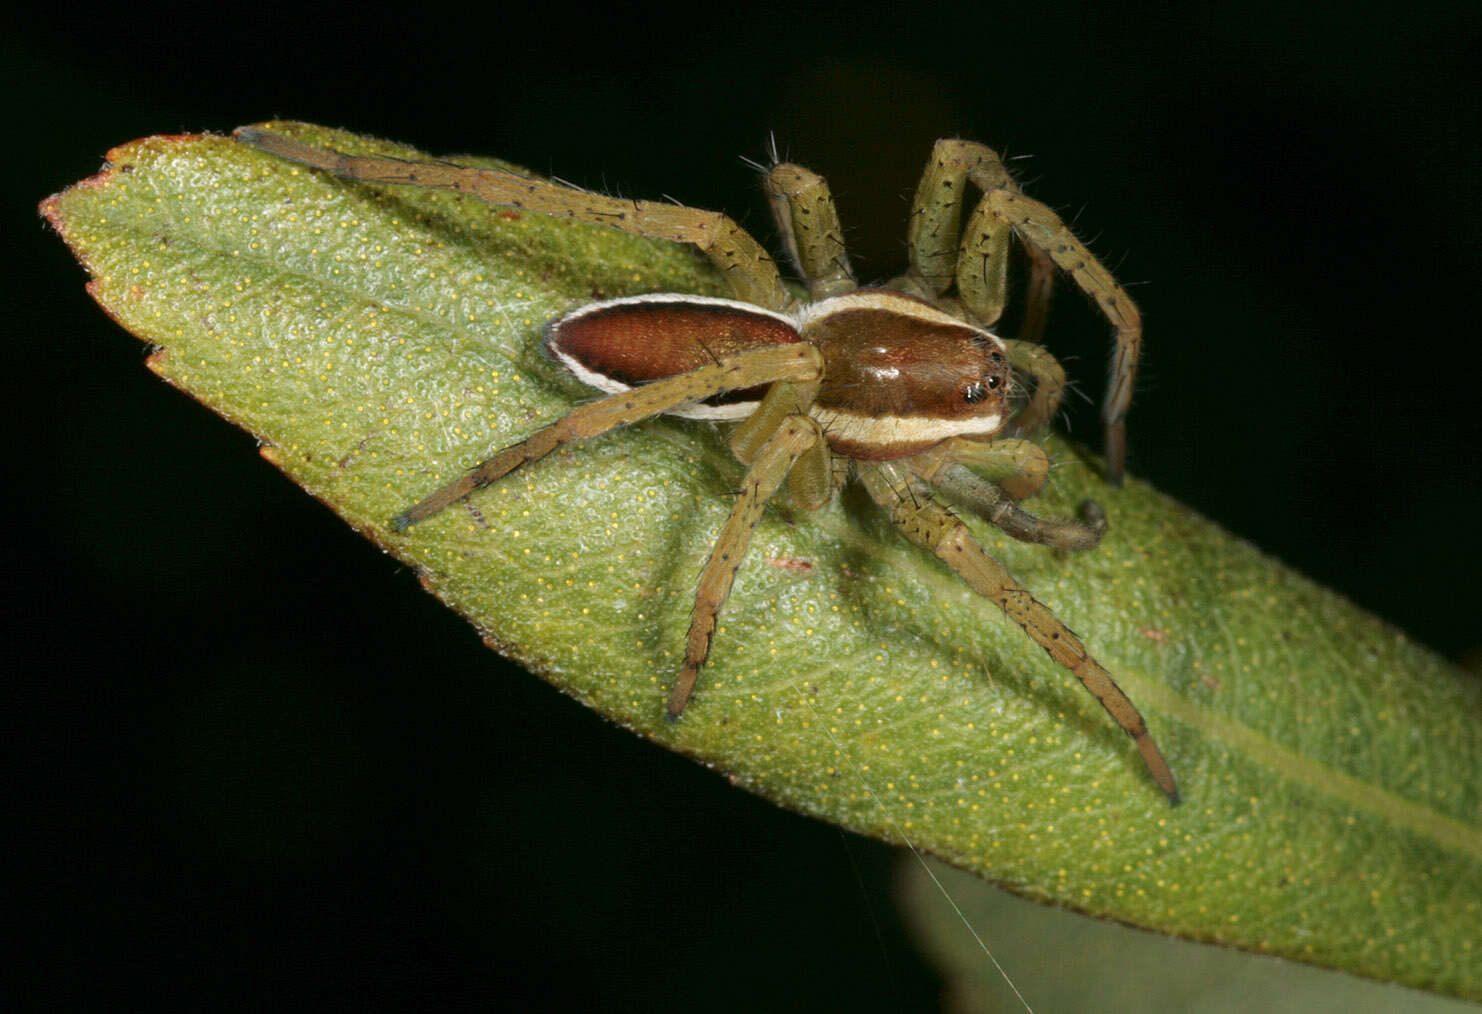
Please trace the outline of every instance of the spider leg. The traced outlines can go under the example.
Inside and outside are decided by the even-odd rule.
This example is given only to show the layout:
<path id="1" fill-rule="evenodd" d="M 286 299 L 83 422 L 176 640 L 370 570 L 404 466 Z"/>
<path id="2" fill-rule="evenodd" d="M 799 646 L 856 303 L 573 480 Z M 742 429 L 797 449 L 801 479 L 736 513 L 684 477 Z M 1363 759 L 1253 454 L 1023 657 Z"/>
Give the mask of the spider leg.
<path id="1" fill-rule="evenodd" d="M 980 202 L 963 227 L 962 210 L 969 181 L 984 194 L 1000 189 L 1018 192 L 1018 188 L 995 151 L 981 144 L 955 139 L 938 140 L 917 188 L 908 237 L 912 268 L 892 285 L 940 303 L 955 280 L 965 309 L 982 324 L 991 325 L 1001 316 L 1007 297 L 1007 272 L 1011 230 L 991 216 Z M 1044 333 L 1055 265 L 1044 251 L 1027 244 L 1023 245 L 1030 262 L 1020 340 L 1039 343 Z"/>
<path id="2" fill-rule="evenodd" d="M 1046 329 L 1050 303 L 1054 285 L 1055 265 L 1048 253 L 1031 244 L 1024 244 L 1024 248 L 1029 257 L 1029 275 L 1025 283 L 1025 308 L 1020 322 L 1019 341 L 1031 344 L 1041 344 Z"/>
<path id="3" fill-rule="evenodd" d="M 1056 549 L 1087 550 L 1099 545 L 1108 525 L 1105 514 L 1095 501 L 1088 499 L 1080 502 L 1078 519 L 1046 519 L 1025 511 L 997 484 L 987 481 L 961 465 L 951 465 L 937 474 L 931 481 L 950 496 L 1019 541 L 1048 545 Z"/>
<path id="4" fill-rule="evenodd" d="M 905 469 L 895 462 L 859 463 L 858 472 L 871 497 L 888 512 L 893 523 L 910 541 L 925 548 L 947 563 L 974 591 L 995 603 L 1059 664 L 1076 676 L 1135 742 L 1149 772 L 1173 805 L 1179 803 L 1179 793 L 1172 773 L 1139 712 L 1111 676 L 1087 651 L 1078 638 L 1045 606 L 1014 580 L 1005 568 L 983 550 L 966 526 L 935 500 Z"/>
<path id="5" fill-rule="evenodd" d="M 1015 186 L 995 154 L 981 144 L 953 139 L 937 140 L 916 190 L 908 232 L 910 267 L 899 283 L 904 290 L 932 298 L 943 296 L 958 275 L 962 234 L 962 211 L 968 177 L 977 170 L 975 181 L 990 188 Z M 1009 229 L 999 228 L 995 230 L 981 230 L 971 238 L 978 256 L 973 274 L 980 282 L 979 300 L 970 309 L 983 325 L 992 325 L 1002 313 L 1005 297 Z"/>
<path id="6" fill-rule="evenodd" d="M 419 162 L 380 156 L 354 156 L 312 146 L 292 138 L 251 127 L 238 128 L 233 136 L 266 152 L 352 180 L 465 193 L 492 204 L 608 226 L 633 234 L 695 245 L 720 270 L 737 299 L 776 310 L 788 309 L 796 300 L 782 285 L 776 266 L 764 249 L 727 215 L 660 202 L 614 198 L 500 170 L 470 167 L 444 162 Z"/>
<path id="7" fill-rule="evenodd" d="M 808 415 L 788 415 L 760 449 L 742 481 L 741 491 L 702 571 L 688 637 L 684 662 L 673 688 L 667 707 L 669 717 L 676 720 L 684 710 L 709 651 L 721 608 L 729 595 L 738 569 L 750 544 L 751 535 L 767 502 L 797 465 L 809 468 L 809 450 L 825 444 L 821 426 Z"/>
<path id="8" fill-rule="evenodd" d="M 939 475 L 952 465 L 965 465 L 980 473 L 1015 501 L 1026 499 L 1039 491 L 1045 483 L 1050 467 L 1048 456 L 1039 445 L 1028 440 L 1010 438 L 986 442 L 962 437 L 953 437 L 936 446 L 909 459 L 912 471 L 928 482 L 936 482 Z"/>
<path id="9" fill-rule="evenodd" d="M 1052 210 L 1020 193 L 1001 188 L 987 193 L 981 205 L 998 221 L 1010 226 L 1028 246 L 1046 252 L 1097 305 L 1115 330 L 1117 345 L 1113 358 L 1109 388 L 1102 409 L 1108 482 L 1120 486 L 1124 475 L 1126 450 L 1125 419 L 1130 404 L 1141 350 L 1142 325 L 1140 312 L 1125 290 Z"/>
<path id="10" fill-rule="evenodd" d="M 800 343 L 751 350 L 726 357 L 696 369 L 580 405 L 555 422 L 497 453 L 454 482 L 442 487 L 392 520 L 392 527 L 399 532 L 439 512 L 469 494 L 505 476 L 519 466 L 537 460 L 566 443 L 595 436 L 713 395 L 792 379 L 811 380 L 821 375 L 822 357 L 812 345 Z"/>
<path id="11" fill-rule="evenodd" d="M 985 443 L 956 437 L 930 450 L 901 461 L 915 476 L 939 488 L 1016 539 L 1060 549 L 1084 550 L 1096 547 L 1107 529 L 1105 514 L 1093 500 L 1082 501 L 1078 519 L 1043 519 L 1020 508 L 1016 502 L 1033 495 L 1042 487 L 1049 471 L 1049 461 L 1041 447 L 1027 440 L 1007 439 Z"/>
<path id="12" fill-rule="evenodd" d="M 1066 383 L 1066 372 L 1057 359 L 1044 346 L 1020 340 L 1007 340 L 1005 344 L 1009 360 L 1016 373 L 1029 376 L 1033 381 L 1033 393 L 1025 405 L 1013 416 L 1013 429 L 1020 433 L 1036 433 L 1048 426 L 1060 408 Z"/>
<path id="13" fill-rule="evenodd" d="M 822 379 L 820 375 L 812 379 L 779 381 L 770 387 L 755 411 L 736 426 L 730 438 L 730 449 L 741 463 L 750 465 L 787 418 L 793 415 L 806 415 L 820 389 Z M 795 505 L 804 510 L 818 510 L 827 504 L 835 491 L 830 453 L 825 441 L 818 441 L 805 451 L 799 465 L 788 473 L 789 493 Z"/>
<path id="14" fill-rule="evenodd" d="M 788 163 L 774 165 L 765 178 L 765 189 L 782 239 L 790 259 L 802 277 L 807 280 L 810 298 L 815 301 L 857 288 L 857 284 L 848 259 L 842 229 L 830 190 L 823 177 L 803 167 Z"/>

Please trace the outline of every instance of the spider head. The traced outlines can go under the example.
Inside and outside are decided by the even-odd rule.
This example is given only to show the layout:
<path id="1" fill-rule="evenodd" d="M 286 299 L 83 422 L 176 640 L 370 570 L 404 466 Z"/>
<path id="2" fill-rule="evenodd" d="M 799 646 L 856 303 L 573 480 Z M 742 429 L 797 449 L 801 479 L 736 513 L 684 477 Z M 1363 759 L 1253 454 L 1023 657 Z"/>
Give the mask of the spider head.
<path id="1" fill-rule="evenodd" d="M 1006 419 L 1010 371 L 1003 344 L 993 334 L 910 296 L 886 289 L 864 289 L 823 300 L 808 307 L 801 316 L 802 335 L 824 353 L 825 378 L 814 409 L 834 450 L 849 457 L 878 460 L 913 455 L 955 435 L 988 439 L 1002 430 Z"/>

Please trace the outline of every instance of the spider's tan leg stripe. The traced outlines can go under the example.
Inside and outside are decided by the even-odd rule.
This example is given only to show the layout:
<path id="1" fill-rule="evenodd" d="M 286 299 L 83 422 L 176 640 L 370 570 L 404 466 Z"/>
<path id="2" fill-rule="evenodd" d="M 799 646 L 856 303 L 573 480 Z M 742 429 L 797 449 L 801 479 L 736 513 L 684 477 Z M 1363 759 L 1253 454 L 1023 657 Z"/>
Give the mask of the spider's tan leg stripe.
<path id="1" fill-rule="evenodd" d="M 1035 381 L 1034 393 L 1027 403 L 1013 418 L 1014 431 L 1027 434 L 1036 433 L 1048 426 L 1060 407 L 1066 382 L 1066 373 L 1058 361 L 1044 346 L 1017 340 L 1006 340 L 1005 344 L 1008 357 L 1014 369 L 1030 375 Z"/>
<path id="2" fill-rule="evenodd" d="M 948 564 L 974 591 L 995 603 L 1058 663 L 1075 675 L 1125 731 L 1132 736 L 1153 779 L 1174 805 L 1180 800 L 1174 776 L 1147 729 L 1142 716 L 1104 668 L 1088 654 L 1081 642 L 1054 614 L 1014 580 L 1007 570 L 981 548 L 966 527 L 939 504 L 897 464 L 882 463 L 859 467 L 859 473 L 870 495 L 889 513 L 893 522 L 909 540 L 927 549 Z"/>
<path id="3" fill-rule="evenodd" d="M 748 548 L 753 531 L 767 502 L 775 493 L 795 464 L 804 454 L 824 441 L 821 427 L 807 415 L 791 415 L 784 419 L 774 435 L 763 446 L 743 479 L 740 493 L 708 559 L 700 580 L 682 668 L 676 680 L 667 708 L 669 717 L 676 718 L 682 713 L 693 690 L 699 671 L 708 656 L 719 612 L 730 593 L 736 573 Z"/>
<path id="4" fill-rule="evenodd" d="M 836 207 L 824 177 L 798 165 L 783 163 L 773 167 L 765 178 L 765 187 L 778 228 L 790 258 L 800 274 L 807 280 L 811 299 L 818 300 L 858 288 L 850 265 Z"/>
<path id="5" fill-rule="evenodd" d="M 1141 346 L 1142 327 L 1140 311 L 1110 273 L 1049 208 L 1018 193 L 1000 190 L 990 193 L 984 200 L 999 219 L 1009 224 L 1028 243 L 1045 251 L 1097 304 L 1116 332 L 1117 346 L 1113 359 L 1109 389 L 1103 405 L 1108 479 L 1114 486 L 1121 483 L 1125 466 L 1125 417 L 1130 406 Z"/>
<path id="6" fill-rule="evenodd" d="M 457 480 L 441 488 L 392 520 L 392 527 L 399 531 L 434 515 L 478 489 L 500 479 L 518 467 L 541 458 L 565 443 L 593 437 L 669 410 L 684 403 L 701 400 L 731 390 L 744 389 L 789 379 L 811 381 L 821 376 L 822 357 L 813 346 L 801 343 L 747 351 L 681 374 L 584 404 L 522 441 L 504 449 Z"/>
<path id="7" fill-rule="evenodd" d="M 934 448 L 912 457 L 909 461 L 912 472 L 931 483 L 950 465 L 959 464 L 974 469 L 1016 501 L 1031 497 L 1043 487 L 1049 473 L 1049 459 L 1042 447 L 1032 441 L 1012 438 L 988 442 L 960 437 L 953 437 Z"/>
<path id="8" fill-rule="evenodd" d="M 352 156 L 312 146 L 285 136 L 246 127 L 237 129 L 236 138 L 275 155 L 354 180 L 466 193 L 484 201 L 532 212 L 604 225 L 637 235 L 692 244 L 702 251 L 724 275 L 737 299 L 776 310 L 788 309 L 795 301 L 782 284 L 775 265 L 763 248 L 731 219 L 723 214 L 656 202 L 614 198 L 497 170 L 461 166 L 443 162 L 418 162 L 378 156 Z"/>

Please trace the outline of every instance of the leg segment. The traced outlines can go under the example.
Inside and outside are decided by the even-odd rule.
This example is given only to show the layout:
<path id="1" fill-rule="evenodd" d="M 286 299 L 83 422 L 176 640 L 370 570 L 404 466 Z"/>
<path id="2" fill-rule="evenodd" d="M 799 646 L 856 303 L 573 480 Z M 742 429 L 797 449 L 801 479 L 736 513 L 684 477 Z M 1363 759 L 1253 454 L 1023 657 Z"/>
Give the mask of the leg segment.
<path id="1" fill-rule="evenodd" d="M 673 720 L 680 716 L 692 692 L 700 670 L 707 658 L 720 610 L 730 593 L 736 573 L 748 548 L 753 530 L 767 502 L 775 493 L 793 467 L 810 449 L 823 444 L 824 438 L 819 424 L 806 415 L 792 415 L 785 418 L 772 437 L 764 444 L 744 477 L 740 493 L 708 559 L 700 580 L 683 664 L 668 702 L 668 715 Z"/>
<path id="2" fill-rule="evenodd" d="M 931 449 L 909 459 L 912 471 L 927 482 L 935 483 L 940 475 L 953 465 L 965 465 L 980 473 L 1015 501 L 1026 499 L 1039 491 L 1043 486 L 1049 472 L 1049 460 L 1043 449 L 1031 441 L 1019 439 L 1005 439 L 986 442 L 960 437 L 954 437 Z"/>
<path id="3" fill-rule="evenodd" d="M 765 179 L 765 187 L 780 234 L 791 260 L 808 285 L 811 299 L 818 300 L 857 288 L 857 283 L 851 269 L 836 208 L 826 181 L 819 175 L 795 164 L 783 163 L 772 167 Z"/>
<path id="4" fill-rule="evenodd" d="M 986 481 L 961 465 L 953 465 L 936 475 L 934 484 L 953 498 L 1019 541 L 1048 545 L 1056 549 L 1085 550 L 1098 546 L 1108 526 L 1105 515 L 1095 500 L 1083 500 L 1079 507 L 1079 519 L 1044 519 L 1025 511 L 997 484 Z"/>
<path id="5" fill-rule="evenodd" d="M 1142 326 L 1140 312 L 1125 290 L 1063 222 L 1047 207 L 1011 190 L 990 191 L 983 201 L 995 218 L 1012 227 L 1025 243 L 1048 254 L 1097 304 L 1116 332 L 1117 347 L 1113 359 L 1109 389 L 1103 405 L 1108 481 L 1119 486 L 1125 469 L 1125 417 L 1131 401 L 1141 347 Z"/>
<path id="6" fill-rule="evenodd" d="M 1025 286 L 1025 308 L 1020 324 L 1019 341 L 1030 344 L 1041 344 L 1046 329 L 1050 302 L 1053 291 L 1055 264 L 1046 252 L 1032 245 L 1023 245 L 1030 259 L 1029 277 Z"/>
<path id="7" fill-rule="evenodd" d="M 966 183 L 971 173 L 976 184 L 990 188 L 1014 186 L 995 153 L 981 144 L 953 139 L 938 140 L 916 191 L 908 234 L 911 265 L 906 278 L 912 283 L 907 289 L 932 298 L 946 292 L 958 274 L 962 233 L 961 219 Z M 990 229 L 978 229 L 971 240 L 977 259 L 968 274 L 979 280 L 984 292 L 997 294 L 996 303 L 991 294 L 972 310 L 985 325 L 996 321 L 1002 310 L 1009 231 L 996 221 Z"/>
<path id="8" fill-rule="evenodd" d="M 744 464 L 750 465 L 788 417 L 807 414 L 821 387 L 821 375 L 812 379 L 779 381 L 770 387 L 756 410 L 733 429 L 730 441 L 731 452 Z M 825 441 L 819 441 L 807 450 L 788 476 L 789 493 L 795 506 L 803 510 L 818 510 L 827 504 L 835 492 L 832 476 L 831 456 Z"/>
<path id="9" fill-rule="evenodd" d="M 747 351 L 685 373 L 611 395 L 577 407 L 557 421 L 493 456 L 459 479 L 439 489 L 392 520 L 392 526 L 397 532 L 434 515 L 476 490 L 498 480 L 520 466 L 544 456 L 567 442 L 589 438 L 716 394 L 787 380 L 811 381 L 821 375 L 822 356 L 810 345 L 802 343 Z"/>
<path id="10" fill-rule="evenodd" d="M 1039 602 L 975 541 L 968 530 L 895 463 L 882 463 L 860 468 L 861 478 L 873 498 L 890 513 L 891 519 L 908 539 L 934 553 L 951 567 L 973 590 L 994 602 L 1057 662 L 1077 677 L 1136 744 L 1151 776 L 1173 805 L 1180 800 L 1173 774 L 1152 738 L 1140 713 L 1103 667 L 1089 655 L 1080 641 L 1049 609 Z"/>
<path id="11" fill-rule="evenodd" d="M 1048 426 L 1060 407 L 1066 383 L 1065 371 L 1056 358 L 1042 346 L 1024 341 L 1010 340 L 1005 342 L 1010 363 L 1017 375 L 1027 375 L 1033 382 L 1033 393 L 1012 418 L 1014 432 L 1028 434 L 1036 433 Z"/>
<path id="12" fill-rule="evenodd" d="M 1017 540 L 1077 551 L 1096 547 L 1107 529 L 1105 514 L 1094 501 L 1084 500 L 1079 509 L 1079 519 L 1042 519 L 1018 507 L 1016 502 L 1037 493 L 1047 477 L 1050 463 L 1042 448 L 1028 440 L 1008 439 L 986 443 L 955 437 L 940 446 L 901 462 L 917 477 L 935 486 Z"/>
<path id="13" fill-rule="evenodd" d="M 968 182 L 985 195 L 996 190 L 1019 191 L 997 154 L 982 144 L 954 139 L 938 140 L 917 189 L 908 236 L 912 267 L 898 285 L 903 290 L 935 299 L 942 296 L 955 280 L 961 302 L 972 317 L 990 326 L 1001 317 L 1007 298 L 1007 274 L 1011 229 L 993 215 L 981 200 L 964 227 L 961 220 Z M 1024 247 L 1030 262 L 1020 340 L 1039 343 L 1044 333 L 1053 281 L 1053 263 L 1045 252 L 1027 243 Z"/>
<path id="14" fill-rule="evenodd" d="M 463 166 L 445 162 L 420 162 L 377 156 L 352 156 L 314 147 L 289 137 L 245 126 L 234 133 L 237 139 L 274 155 L 335 174 L 346 179 L 466 193 L 486 202 L 557 217 L 563 217 L 608 226 L 632 234 L 693 244 L 723 273 L 737 299 L 776 310 L 787 309 L 795 301 L 782 285 L 775 265 L 763 248 L 731 219 L 723 214 L 656 202 L 613 198 L 507 172 Z"/>

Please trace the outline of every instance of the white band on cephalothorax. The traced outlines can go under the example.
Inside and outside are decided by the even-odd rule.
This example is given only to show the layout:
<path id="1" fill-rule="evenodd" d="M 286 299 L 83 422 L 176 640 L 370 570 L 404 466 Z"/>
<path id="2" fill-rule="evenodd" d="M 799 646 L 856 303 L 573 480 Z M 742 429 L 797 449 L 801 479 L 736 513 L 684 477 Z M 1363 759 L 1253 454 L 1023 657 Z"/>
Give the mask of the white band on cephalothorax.
<path id="1" fill-rule="evenodd" d="M 954 419 L 926 416 L 870 416 L 822 408 L 814 404 L 809 413 L 820 423 L 829 438 L 852 443 L 883 446 L 913 444 L 947 439 L 954 436 L 990 436 L 998 432 L 1002 425 L 1001 413 Z"/>

